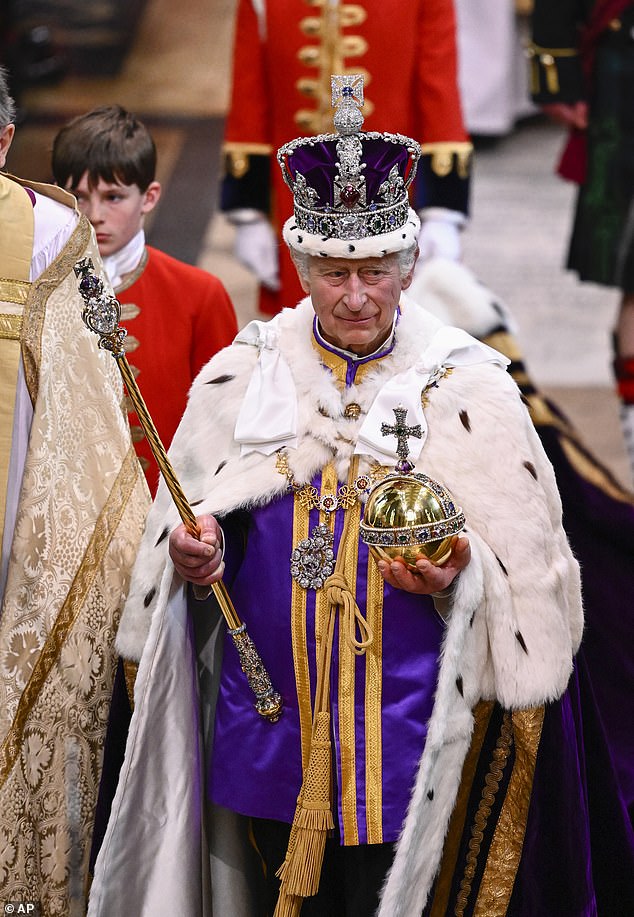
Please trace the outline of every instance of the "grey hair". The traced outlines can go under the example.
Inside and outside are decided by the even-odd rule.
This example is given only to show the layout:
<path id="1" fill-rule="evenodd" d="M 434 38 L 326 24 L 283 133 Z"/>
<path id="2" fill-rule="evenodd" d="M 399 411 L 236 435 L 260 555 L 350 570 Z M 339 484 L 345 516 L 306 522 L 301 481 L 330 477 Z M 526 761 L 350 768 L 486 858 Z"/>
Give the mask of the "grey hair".
<path id="1" fill-rule="evenodd" d="M 9 93 L 8 82 L 8 73 L 5 67 L 0 66 L 0 129 L 4 128 L 15 121 L 16 113 L 16 106 L 14 101 Z"/>
<path id="2" fill-rule="evenodd" d="M 413 268 L 416 262 L 418 255 L 418 244 L 415 242 L 406 248 L 401 250 L 396 253 L 399 266 L 401 280 L 404 280 Z"/>
<path id="3" fill-rule="evenodd" d="M 413 244 L 402 250 L 395 252 L 401 280 L 405 279 L 416 263 L 418 252 L 417 242 Z M 309 268 L 312 259 L 317 260 L 315 256 L 303 251 L 299 251 L 290 247 L 290 254 L 300 276 L 304 280 L 308 280 Z"/>

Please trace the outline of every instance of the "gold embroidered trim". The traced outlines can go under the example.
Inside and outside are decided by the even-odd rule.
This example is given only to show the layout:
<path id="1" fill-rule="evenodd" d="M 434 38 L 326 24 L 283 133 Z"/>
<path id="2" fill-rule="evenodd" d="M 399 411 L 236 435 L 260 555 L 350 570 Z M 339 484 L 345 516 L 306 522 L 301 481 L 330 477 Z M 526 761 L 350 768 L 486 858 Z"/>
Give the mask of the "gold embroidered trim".
<path id="1" fill-rule="evenodd" d="M 310 688 L 309 665 L 306 647 L 306 603 L 307 593 L 305 589 L 301 588 L 295 578 L 292 579 L 291 605 L 291 637 L 300 724 L 303 771 L 307 769 L 310 746 L 312 728 L 312 714 Z M 294 500 L 293 523 L 293 546 L 309 536 L 309 511 L 301 505 L 296 493 Z"/>
<path id="2" fill-rule="evenodd" d="M 441 866 L 435 886 L 434 897 L 429 917 L 446 917 L 453 880 L 466 818 L 468 804 L 483 744 L 495 703 L 488 701 L 480 701 L 473 711 L 474 727 L 470 747 L 464 762 L 459 789 L 444 845 Z"/>
<path id="3" fill-rule="evenodd" d="M 518 362 L 522 360 L 522 354 L 516 340 L 513 335 L 505 331 L 500 331 L 485 336 L 482 341 L 492 347 L 513 361 Z"/>
<path id="4" fill-rule="evenodd" d="M 134 450 L 130 448 L 125 457 L 114 485 L 98 518 L 81 564 L 44 646 L 41 651 L 18 703 L 15 716 L 0 749 L 0 787 L 4 785 L 20 753 L 22 736 L 27 720 L 52 668 L 56 664 L 64 644 L 83 607 L 87 595 L 98 573 L 105 554 L 117 530 L 139 475 L 139 467 Z"/>
<path id="5" fill-rule="evenodd" d="M 20 305 L 24 305 L 28 299 L 31 283 L 27 281 L 0 279 L 0 301 L 15 303 Z"/>
<path id="6" fill-rule="evenodd" d="M 225 173 L 238 180 L 244 177 L 250 168 L 250 156 L 270 156 L 273 152 L 273 147 L 268 144 L 231 142 L 223 144 L 223 152 L 225 167 Z"/>
<path id="7" fill-rule="evenodd" d="M 355 743 L 355 670 L 358 657 L 351 649 L 346 640 L 339 616 L 339 682 L 338 690 L 340 746 L 341 750 L 341 801 L 343 825 L 343 845 L 358 845 L 356 752 Z M 358 501 L 347 513 L 345 525 L 348 531 L 343 534 L 338 551 L 344 551 L 343 569 L 351 591 L 356 600 L 356 576 L 357 572 L 361 507 Z M 359 456 L 355 457 L 350 469 L 349 478 L 356 474 Z"/>
<path id="8" fill-rule="evenodd" d="M 367 582 L 366 617 L 374 635 L 374 641 L 366 651 L 365 658 L 366 673 L 365 708 L 366 785 L 365 789 L 367 840 L 369 844 L 383 843 L 382 805 L 382 722 L 381 718 L 382 704 L 382 637 L 384 582 L 378 570 L 377 564 L 373 557 L 368 555 Z"/>
<path id="9" fill-rule="evenodd" d="M 543 706 L 536 708 L 512 712 L 513 739 L 515 747 L 515 759 L 505 798 L 494 834 L 474 911 L 474 917 L 496 917 L 507 912 L 522 851 L 533 784 L 537 756 L 545 713 Z"/>
<path id="10" fill-rule="evenodd" d="M 313 336 L 312 341 L 312 345 L 319 355 L 321 361 L 331 372 L 338 385 L 342 388 L 345 387 L 348 363 L 345 358 L 323 347 L 317 339 Z M 359 384 L 367 374 L 375 369 L 377 364 L 385 358 L 386 355 L 359 365 L 356 370 L 355 377 L 355 384 Z"/>
<path id="11" fill-rule="evenodd" d="M 31 286 L 30 294 L 25 307 L 22 334 L 22 353 L 26 384 L 33 404 L 37 401 L 39 382 L 39 373 L 41 362 L 41 343 L 47 303 L 49 298 L 64 280 L 72 274 L 71 282 L 75 284 L 75 277 L 72 270 L 79 257 L 83 254 L 91 239 L 91 225 L 83 215 L 62 252 Z M 79 293 L 77 293 L 79 309 Z"/>
<path id="12" fill-rule="evenodd" d="M 2 313 L 0 316 L 0 339 L 6 340 L 19 341 L 22 325 L 22 315 L 11 315 Z"/>
<path id="13" fill-rule="evenodd" d="M 525 51 L 530 63 L 531 77 L 531 94 L 537 94 L 540 90 L 540 64 L 543 69 L 547 91 L 553 95 L 559 93 L 560 85 L 557 64 L 558 59 L 578 57 L 579 53 L 578 48 L 545 48 L 531 42 Z"/>
<path id="14" fill-rule="evenodd" d="M 138 663 L 124 658 L 122 661 L 124 677 L 129 704 L 131 709 L 134 710 L 134 689 L 136 678 L 138 671 Z"/>
<path id="15" fill-rule="evenodd" d="M 466 141 L 444 142 L 421 144 L 421 156 L 431 156 L 431 171 L 439 177 L 445 177 L 455 170 L 460 178 L 467 178 L 470 171 L 473 149 L 473 143 Z"/>
<path id="16" fill-rule="evenodd" d="M 325 589 L 321 588 L 315 591 L 315 630 L 318 637 L 316 641 L 316 663 L 320 655 L 320 643 L 326 632 L 330 610 L 330 606 Z M 332 463 L 328 463 L 322 471 L 321 484 L 321 498 L 336 491 L 338 484 L 337 474 Z M 334 531 L 334 525 L 335 517 L 333 513 L 320 512 L 319 522 L 328 524 L 331 531 Z M 300 491 L 297 496 L 302 500 Z"/>
<path id="17" fill-rule="evenodd" d="M 504 712 L 500 732 L 485 781 L 481 799 L 475 816 L 467 851 L 465 871 L 461 882 L 454 913 L 455 917 L 463 917 L 468 901 L 477 867 L 478 860 L 485 831 L 511 749 L 513 737 L 511 717 L 508 711 Z"/>
<path id="18" fill-rule="evenodd" d="M 573 467 L 580 475 L 612 498 L 629 505 L 634 505 L 633 494 L 621 488 L 617 482 L 612 480 L 602 468 L 584 454 L 570 437 L 562 437 L 561 442 L 562 447 L 569 461 Z"/>

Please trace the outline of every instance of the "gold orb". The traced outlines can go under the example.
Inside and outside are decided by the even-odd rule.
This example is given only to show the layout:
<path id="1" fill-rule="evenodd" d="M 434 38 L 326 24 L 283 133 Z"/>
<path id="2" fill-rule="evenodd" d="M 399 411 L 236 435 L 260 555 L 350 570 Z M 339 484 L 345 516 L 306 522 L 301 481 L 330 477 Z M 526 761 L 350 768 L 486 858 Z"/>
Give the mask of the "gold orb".
<path id="1" fill-rule="evenodd" d="M 465 517 L 445 487 L 424 474 L 402 473 L 397 472 L 389 475 L 370 490 L 361 524 L 361 538 L 368 545 L 375 558 L 389 561 L 400 557 L 410 569 L 415 569 L 416 556 L 425 555 L 433 564 L 440 565 L 446 561 L 450 554 L 454 537 L 464 529 Z"/>

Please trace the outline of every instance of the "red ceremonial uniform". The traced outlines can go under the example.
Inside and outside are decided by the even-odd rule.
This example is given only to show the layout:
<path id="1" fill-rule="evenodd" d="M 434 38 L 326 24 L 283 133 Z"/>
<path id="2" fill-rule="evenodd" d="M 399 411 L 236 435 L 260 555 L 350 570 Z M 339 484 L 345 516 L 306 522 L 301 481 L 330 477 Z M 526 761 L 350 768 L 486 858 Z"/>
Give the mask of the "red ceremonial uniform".
<path id="1" fill-rule="evenodd" d="M 364 131 L 386 129 L 415 138 L 423 147 L 416 207 L 440 207 L 467 212 L 470 144 L 463 122 L 457 78 L 455 13 L 452 0 L 411 0 L 398 6 L 378 0 L 363 0 L 357 3 L 318 4 L 313 0 L 264 0 L 264 13 L 258 16 L 252 0 L 239 0 L 234 43 L 232 96 L 225 129 L 226 178 L 223 185 L 223 211 L 251 207 L 269 213 L 277 228 L 292 214 L 292 198 L 274 158 L 278 147 L 299 135 L 333 131 L 330 101 L 330 74 L 361 73 L 365 79 Z M 273 314 L 304 296 L 284 245 L 280 265 L 283 301 L 264 289 L 260 309 Z"/>
<path id="2" fill-rule="evenodd" d="M 237 322 L 232 303 L 220 280 L 207 272 L 179 261 L 154 248 L 146 247 L 144 256 L 137 269 L 129 274 L 115 292 L 122 306 L 122 323 L 128 332 L 125 343 L 125 349 L 143 397 L 163 444 L 168 448 L 184 411 L 191 383 L 200 370 L 217 351 L 231 343 L 237 332 Z M 135 412 L 130 410 L 129 417 L 135 447 L 143 467 L 153 496 L 158 485 L 159 471 Z"/>

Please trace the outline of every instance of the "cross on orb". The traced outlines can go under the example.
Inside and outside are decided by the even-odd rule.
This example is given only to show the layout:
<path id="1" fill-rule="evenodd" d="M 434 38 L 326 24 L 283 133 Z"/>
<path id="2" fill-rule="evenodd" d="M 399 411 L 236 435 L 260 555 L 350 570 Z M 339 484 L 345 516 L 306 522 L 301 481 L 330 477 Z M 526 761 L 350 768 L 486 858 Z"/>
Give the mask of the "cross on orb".
<path id="1" fill-rule="evenodd" d="M 420 423 L 413 426 L 408 426 L 406 422 L 407 409 L 400 405 L 393 409 L 396 420 L 394 426 L 384 422 L 381 426 L 381 432 L 383 436 L 394 435 L 397 439 L 397 444 L 396 451 L 401 461 L 400 464 L 410 466 L 410 464 L 407 460 L 409 453 L 409 449 L 407 439 L 411 437 L 421 438 L 422 434 Z M 402 470 L 411 470 L 412 466 L 405 469 L 403 466 Z"/>

